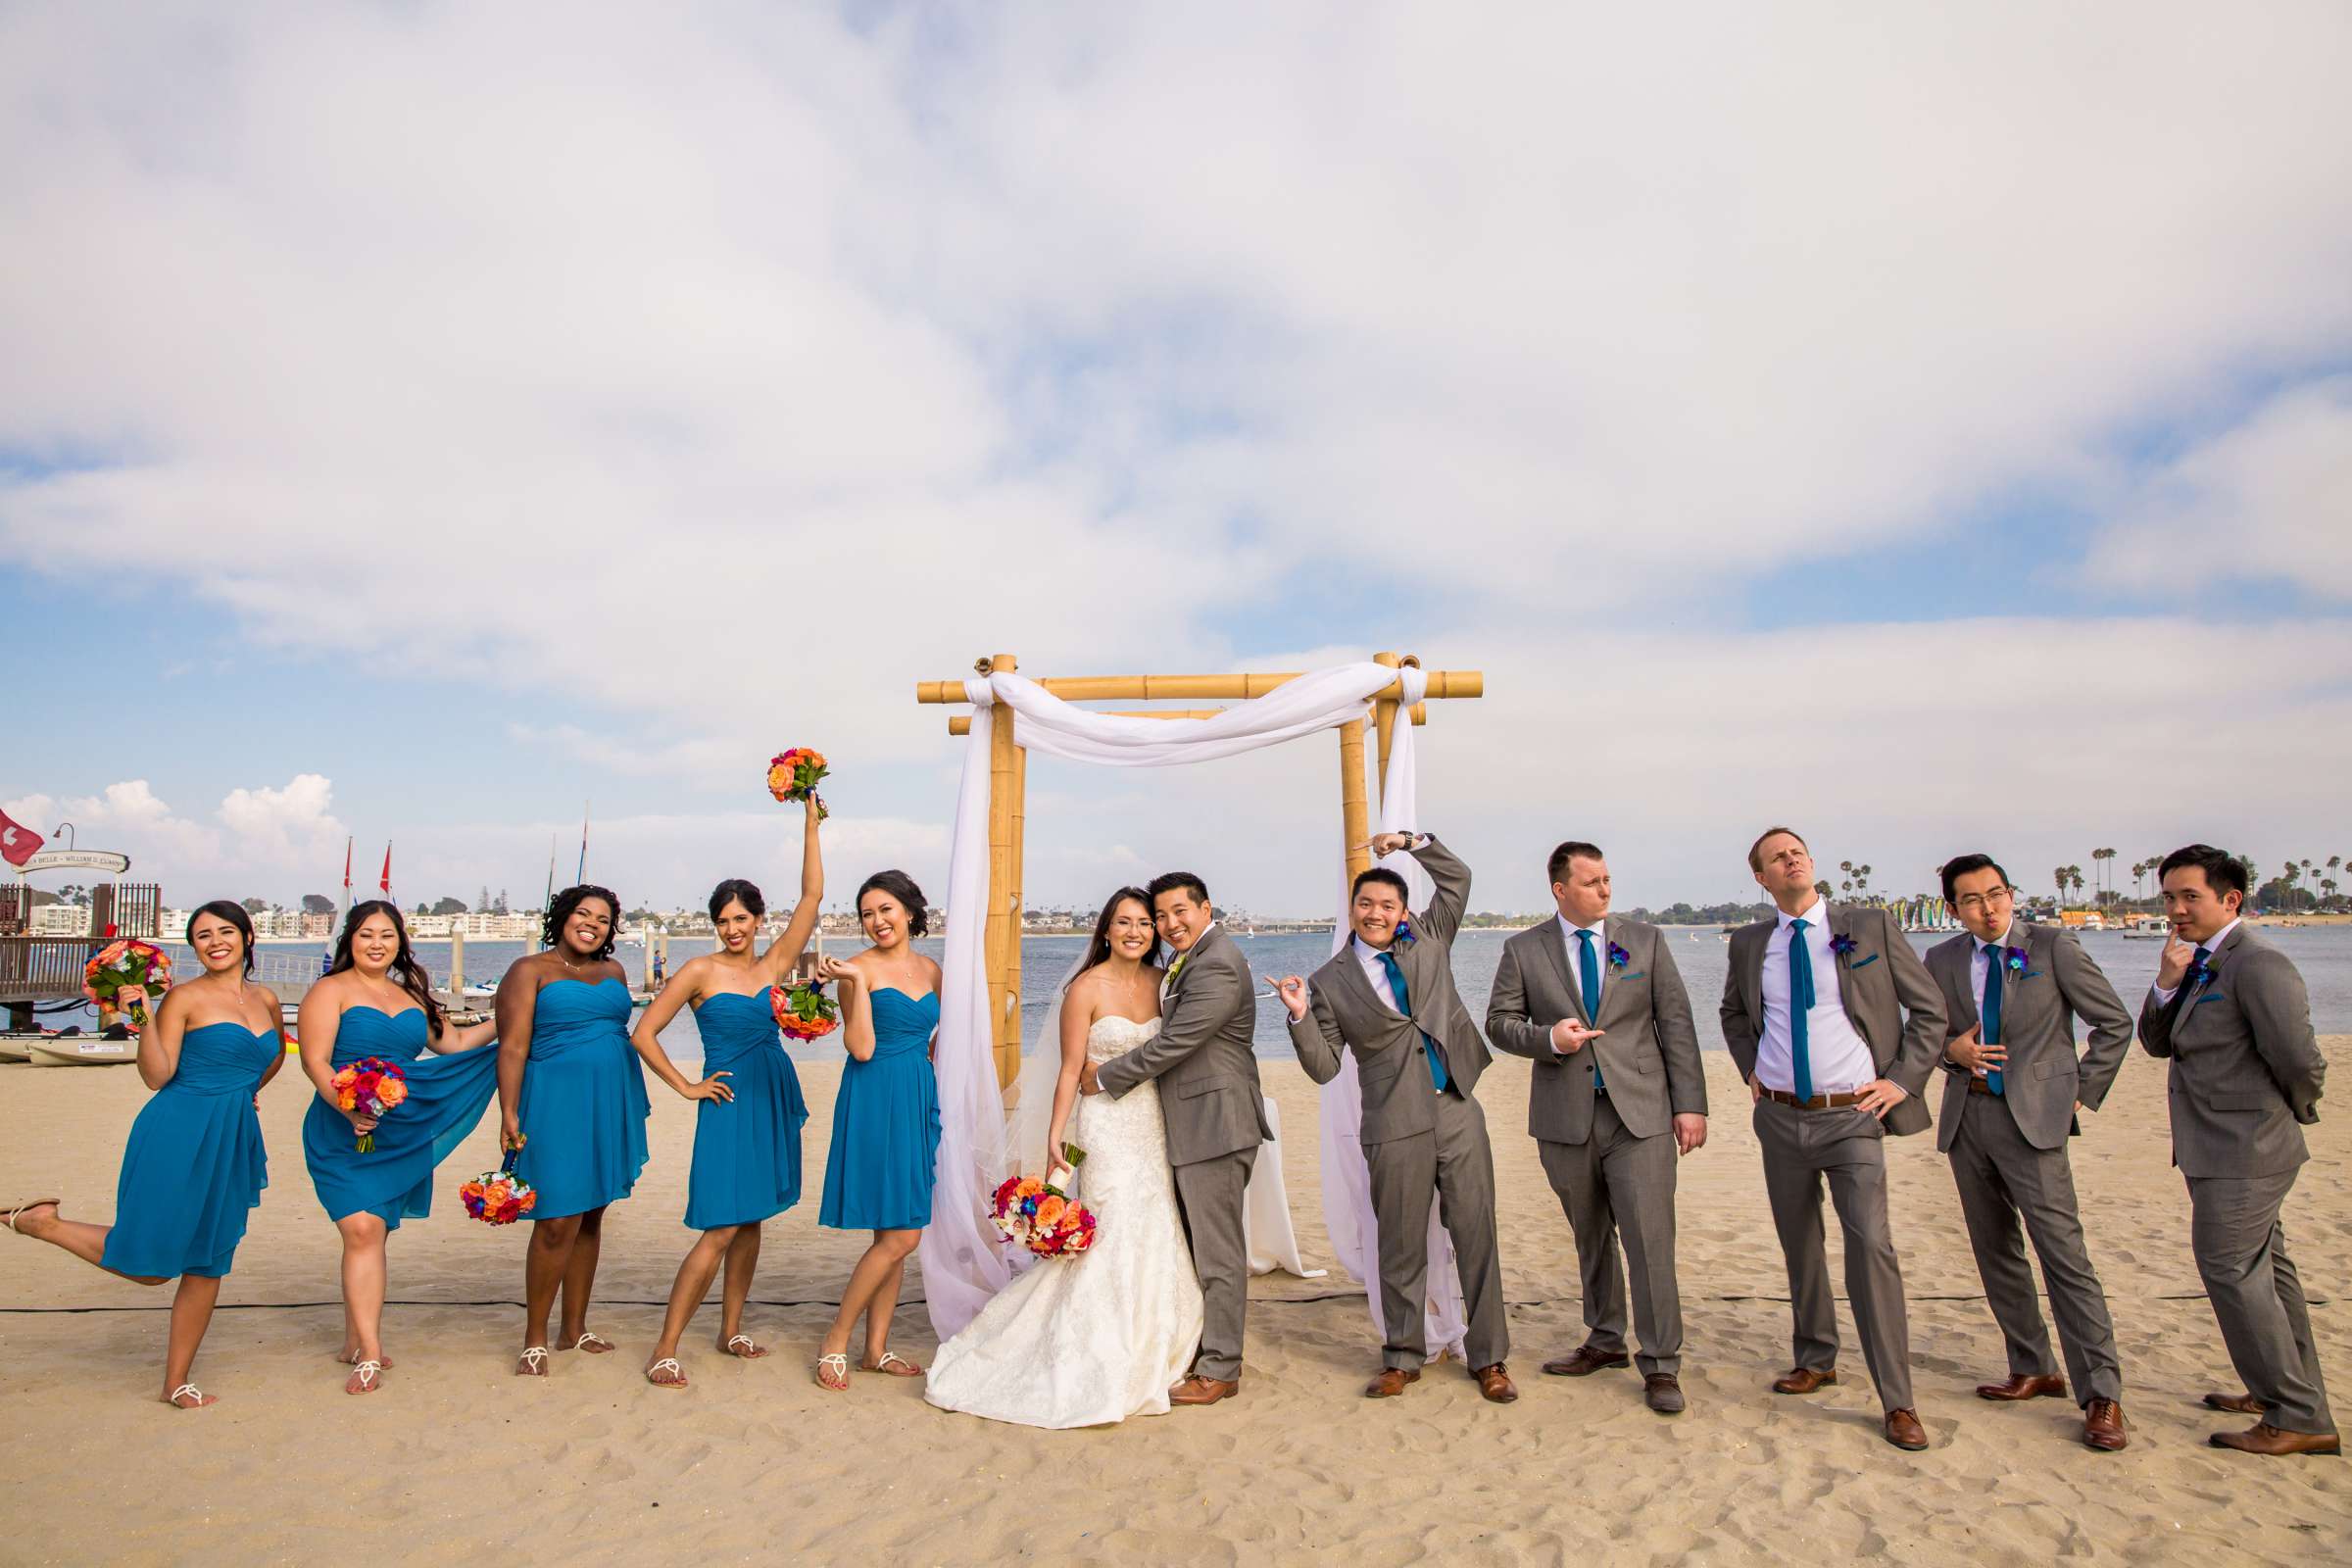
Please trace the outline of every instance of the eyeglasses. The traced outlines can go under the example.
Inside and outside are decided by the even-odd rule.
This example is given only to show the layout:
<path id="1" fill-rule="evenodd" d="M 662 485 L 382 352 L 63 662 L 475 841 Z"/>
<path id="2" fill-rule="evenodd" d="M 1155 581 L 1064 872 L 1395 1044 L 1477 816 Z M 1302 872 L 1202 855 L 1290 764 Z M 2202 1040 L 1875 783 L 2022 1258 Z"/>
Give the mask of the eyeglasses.
<path id="1" fill-rule="evenodd" d="M 2006 887 L 2001 887 L 1981 895 L 1975 894 L 1963 896 L 1954 901 L 1956 908 L 1965 913 L 1981 912 L 1994 906 L 2011 903 L 2014 891 Z"/>

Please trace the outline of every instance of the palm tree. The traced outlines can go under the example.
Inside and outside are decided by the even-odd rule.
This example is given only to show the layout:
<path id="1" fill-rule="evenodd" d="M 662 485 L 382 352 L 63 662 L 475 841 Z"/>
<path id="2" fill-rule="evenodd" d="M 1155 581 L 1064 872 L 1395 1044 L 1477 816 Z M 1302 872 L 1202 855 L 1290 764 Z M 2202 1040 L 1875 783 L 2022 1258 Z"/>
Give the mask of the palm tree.
<path id="1" fill-rule="evenodd" d="M 2069 877 L 2068 871 L 2064 864 L 2053 868 L 2052 873 L 2059 907 L 2064 906 Z"/>
<path id="2" fill-rule="evenodd" d="M 2080 864 L 2070 864 L 2067 870 L 2069 880 L 2080 902 L 2080 897 L 2085 886 L 2085 880 Z"/>
<path id="3" fill-rule="evenodd" d="M 1857 886 L 1867 893 L 1868 880 L 1873 868 L 1866 862 L 1856 867 L 1855 872 Z"/>
<path id="4" fill-rule="evenodd" d="M 1814 886 L 1814 890 L 1819 897 L 1825 900 L 1831 897 L 1834 890 L 1831 884 L 1826 880 L 1818 880 Z"/>

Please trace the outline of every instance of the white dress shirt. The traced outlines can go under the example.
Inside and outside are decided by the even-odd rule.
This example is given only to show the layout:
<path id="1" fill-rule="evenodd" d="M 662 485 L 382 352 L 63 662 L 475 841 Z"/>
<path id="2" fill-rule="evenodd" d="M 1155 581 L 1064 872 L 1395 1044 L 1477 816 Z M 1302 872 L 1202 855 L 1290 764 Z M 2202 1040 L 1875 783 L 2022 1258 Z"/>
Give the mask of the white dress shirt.
<path id="1" fill-rule="evenodd" d="M 1879 1077 L 1871 1052 L 1842 1008 L 1839 966 L 1832 950 L 1827 905 L 1817 897 L 1813 905 L 1796 915 L 1780 912 L 1763 955 L 1761 985 L 1765 1015 L 1758 1045 L 1757 1076 L 1764 1088 L 1794 1092 L 1788 954 L 1794 919 L 1803 919 L 1815 989 L 1815 1005 L 1807 1012 L 1809 1064 L 1814 1095 L 1850 1093 Z"/>
<path id="2" fill-rule="evenodd" d="M 1387 951 L 1370 947 L 1358 936 L 1350 936 L 1350 948 L 1378 999 L 1392 1010 L 1402 1015 L 1403 1009 L 1397 1006 L 1386 967 L 1382 959 Z"/>
<path id="3" fill-rule="evenodd" d="M 1603 996 L 1608 982 L 1608 944 L 1605 935 L 1605 918 L 1585 927 L 1574 926 L 1564 915 L 1555 915 L 1564 946 L 1569 983 L 1578 998 L 1582 1000 L 1582 974 L 1579 950 L 1581 945 L 1577 933 L 1581 930 L 1590 931 L 1593 935 L 1594 956 Z M 1555 1043 L 1552 1048 L 1557 1054 L 1565 1054 Z M 1592 1020 L 1588 1019 L 1585 1026 L 1591 1027 Z M 1598 1016 L 1597 1006 L 1593 1014 L 1594 1019 Z"/>
<path id="4" fill-rule="evenodd" d="M 2208 941 L 2193 945 L 2204 947 L 2210 955 L 2218 951 L 2221 945 L 2241 922 L 2238 918 L 2233 918 Z M 2151 992 L 2159 1006 L 2166 1006 L 2170 1004 L 2178 991 L 2179 987 L 2167 988 L 2160 985 L 2152 985 Z"/>
<path id="5" fill-rule="evenodd" d="M 1979 1020 L 1984 1018 L 1985 989 L 1990 965 L 2010 943 L 2010 939 L 2015 933 L 2014 919 L 1996 942 L 1988 944 L 1981 940 L 1976 941 L 1972 958 L 1972 988 Z"/>

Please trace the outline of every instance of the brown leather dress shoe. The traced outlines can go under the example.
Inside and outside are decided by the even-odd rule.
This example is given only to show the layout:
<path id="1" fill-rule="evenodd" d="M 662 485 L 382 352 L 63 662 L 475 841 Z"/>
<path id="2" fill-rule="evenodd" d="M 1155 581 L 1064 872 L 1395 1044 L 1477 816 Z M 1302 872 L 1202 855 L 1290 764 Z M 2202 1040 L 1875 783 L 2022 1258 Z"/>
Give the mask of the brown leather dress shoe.
<path id="1" fill-rule="evenodd" d="M 1587 1346 L 1580 1348 L 1567 1356 L 1544 1362 L 1541 1368 L 1545 1374 L 1578 1377 L 1588 1376 L 1600 1369 L 1623 1368 L 1630 1366 L 1630 1357 L 1624 1352 L 1608 1353 Z"/>
<path id="2" fill-rule="evenodd" d="M 1995 1401 L 2023 1401 L 2037 1397 L 2062 1396 L 2068 1392 L 2063 1376 L 2013 1374 L 2001 1382 L 1977 1386 L 1975 1392 L 1980 1398 Z"/>
<path id="3" fill-rule="evenodd" d="M 1817 1370 L 1798 1366 L 1770 1385 L 1773 1393 L 1784 1395 L 1808 1395 L 1825 1386 L 1835 1385 L 1838 1381 L 1836 1369 Z"/>
<path id="4" fill-rule="evenodd" d="M 1394 1397 L 1400 1396 L 1407 1386 L 1419 1380 L 1422 1373 L 1417 1369 L 1393 1368 L 1384 1368 L 1364 1389 L 1364 1396 L 1374 1398 Z"/>
<path id="5" fill-rule="evenodd" d="M 1473 1370 L 1471 1375 L 1478 1382 L 1482 1396 L 1489 1401 L 1502 1403 L 1513 1402 L 1518 1396 L 1517 1390 L 1509 1378 L 1504 1363 L 1496 1362 Z"/>
<path id="6" fill-rule="evenodd" d="M 1915 1412 L 1907 1408 L 1887 1411 L 1885 1418 L 1885 1433 L 1887 1442 L 1900 1448 L 1916 1451 L 1926 1449 L 1929 1445 L 1927 1435 Z"/>
<path id="7" fill-rule="evenodd" d="M 2207 1393 L 2201 1400 L 2206 1407 L 2221 1411 L 2243 1414 L 2260 1418 L 2267 1412 L 2265 1406 L 2251 1395 L 2230 1395 L 2219 1393 Z"/>
<path id="8" fill-rule="evenodd" d="M 2216 1433 L 2209 1437 L 2209 1446 L 2270 1456 L 2283 1456 L 2299 1454 L 2335 1454 L 2340 1452 L 2340 1439 L 2336 1433 L 2314 1434 L 2289 1431 L 2259 1422 L 2243 1433 Z"/>
<path id="9" fill-rule="evenodd" d="M 1649 1409 L 1662 1415 L 1682 1414 L 1687 1405 L 1677 1377 L 1671 1374 L 1657 1373 L 1645 1376 L 1644 1400 Z"/>
<path id="10" fill-rule="evenodd" d="M 1169 1390 L 1169 1398 L 1173 1405 L 1208 1405 L 1239 1395 L 1239 1380 L 1220 1380 L 1193 1373 Z"/>
<path id="11" fill-rule="evenodd" d="M 2104 1451 L 2120 1451 L 2128 1446 L 2128 1436 L 2122 1409 L 2118 1401 L 2095 1397 L 2085 1403 L 2083 1441 L 2086 1446 Z"/>

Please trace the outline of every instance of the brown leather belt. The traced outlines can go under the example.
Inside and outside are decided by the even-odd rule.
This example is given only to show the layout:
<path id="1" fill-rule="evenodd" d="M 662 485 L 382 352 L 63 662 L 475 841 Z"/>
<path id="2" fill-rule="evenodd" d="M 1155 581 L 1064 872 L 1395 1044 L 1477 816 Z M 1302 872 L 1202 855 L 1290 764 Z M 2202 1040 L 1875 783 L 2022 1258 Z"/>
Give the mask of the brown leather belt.
<path id="1" fill-rule="evenodd" d="M 1968 1092 L 1974 1095 L 1992 1096 L 1993 1094 L 1986 1079 L 1971 1073 L 1968 1076 Z"/>
<path id="2" fill-rule="evenodd" d="M 1852 1106 L 1860 1102 L 1862 1096 L 1858 1093 L 1842 1093 L 1815 1096 L 1808 1100 L 1801 1100 L 1792 1093 L 1769 1088 L 1761 1088 L 1762 1098 L 1801 1109 L 1840 1108 Z"/>

